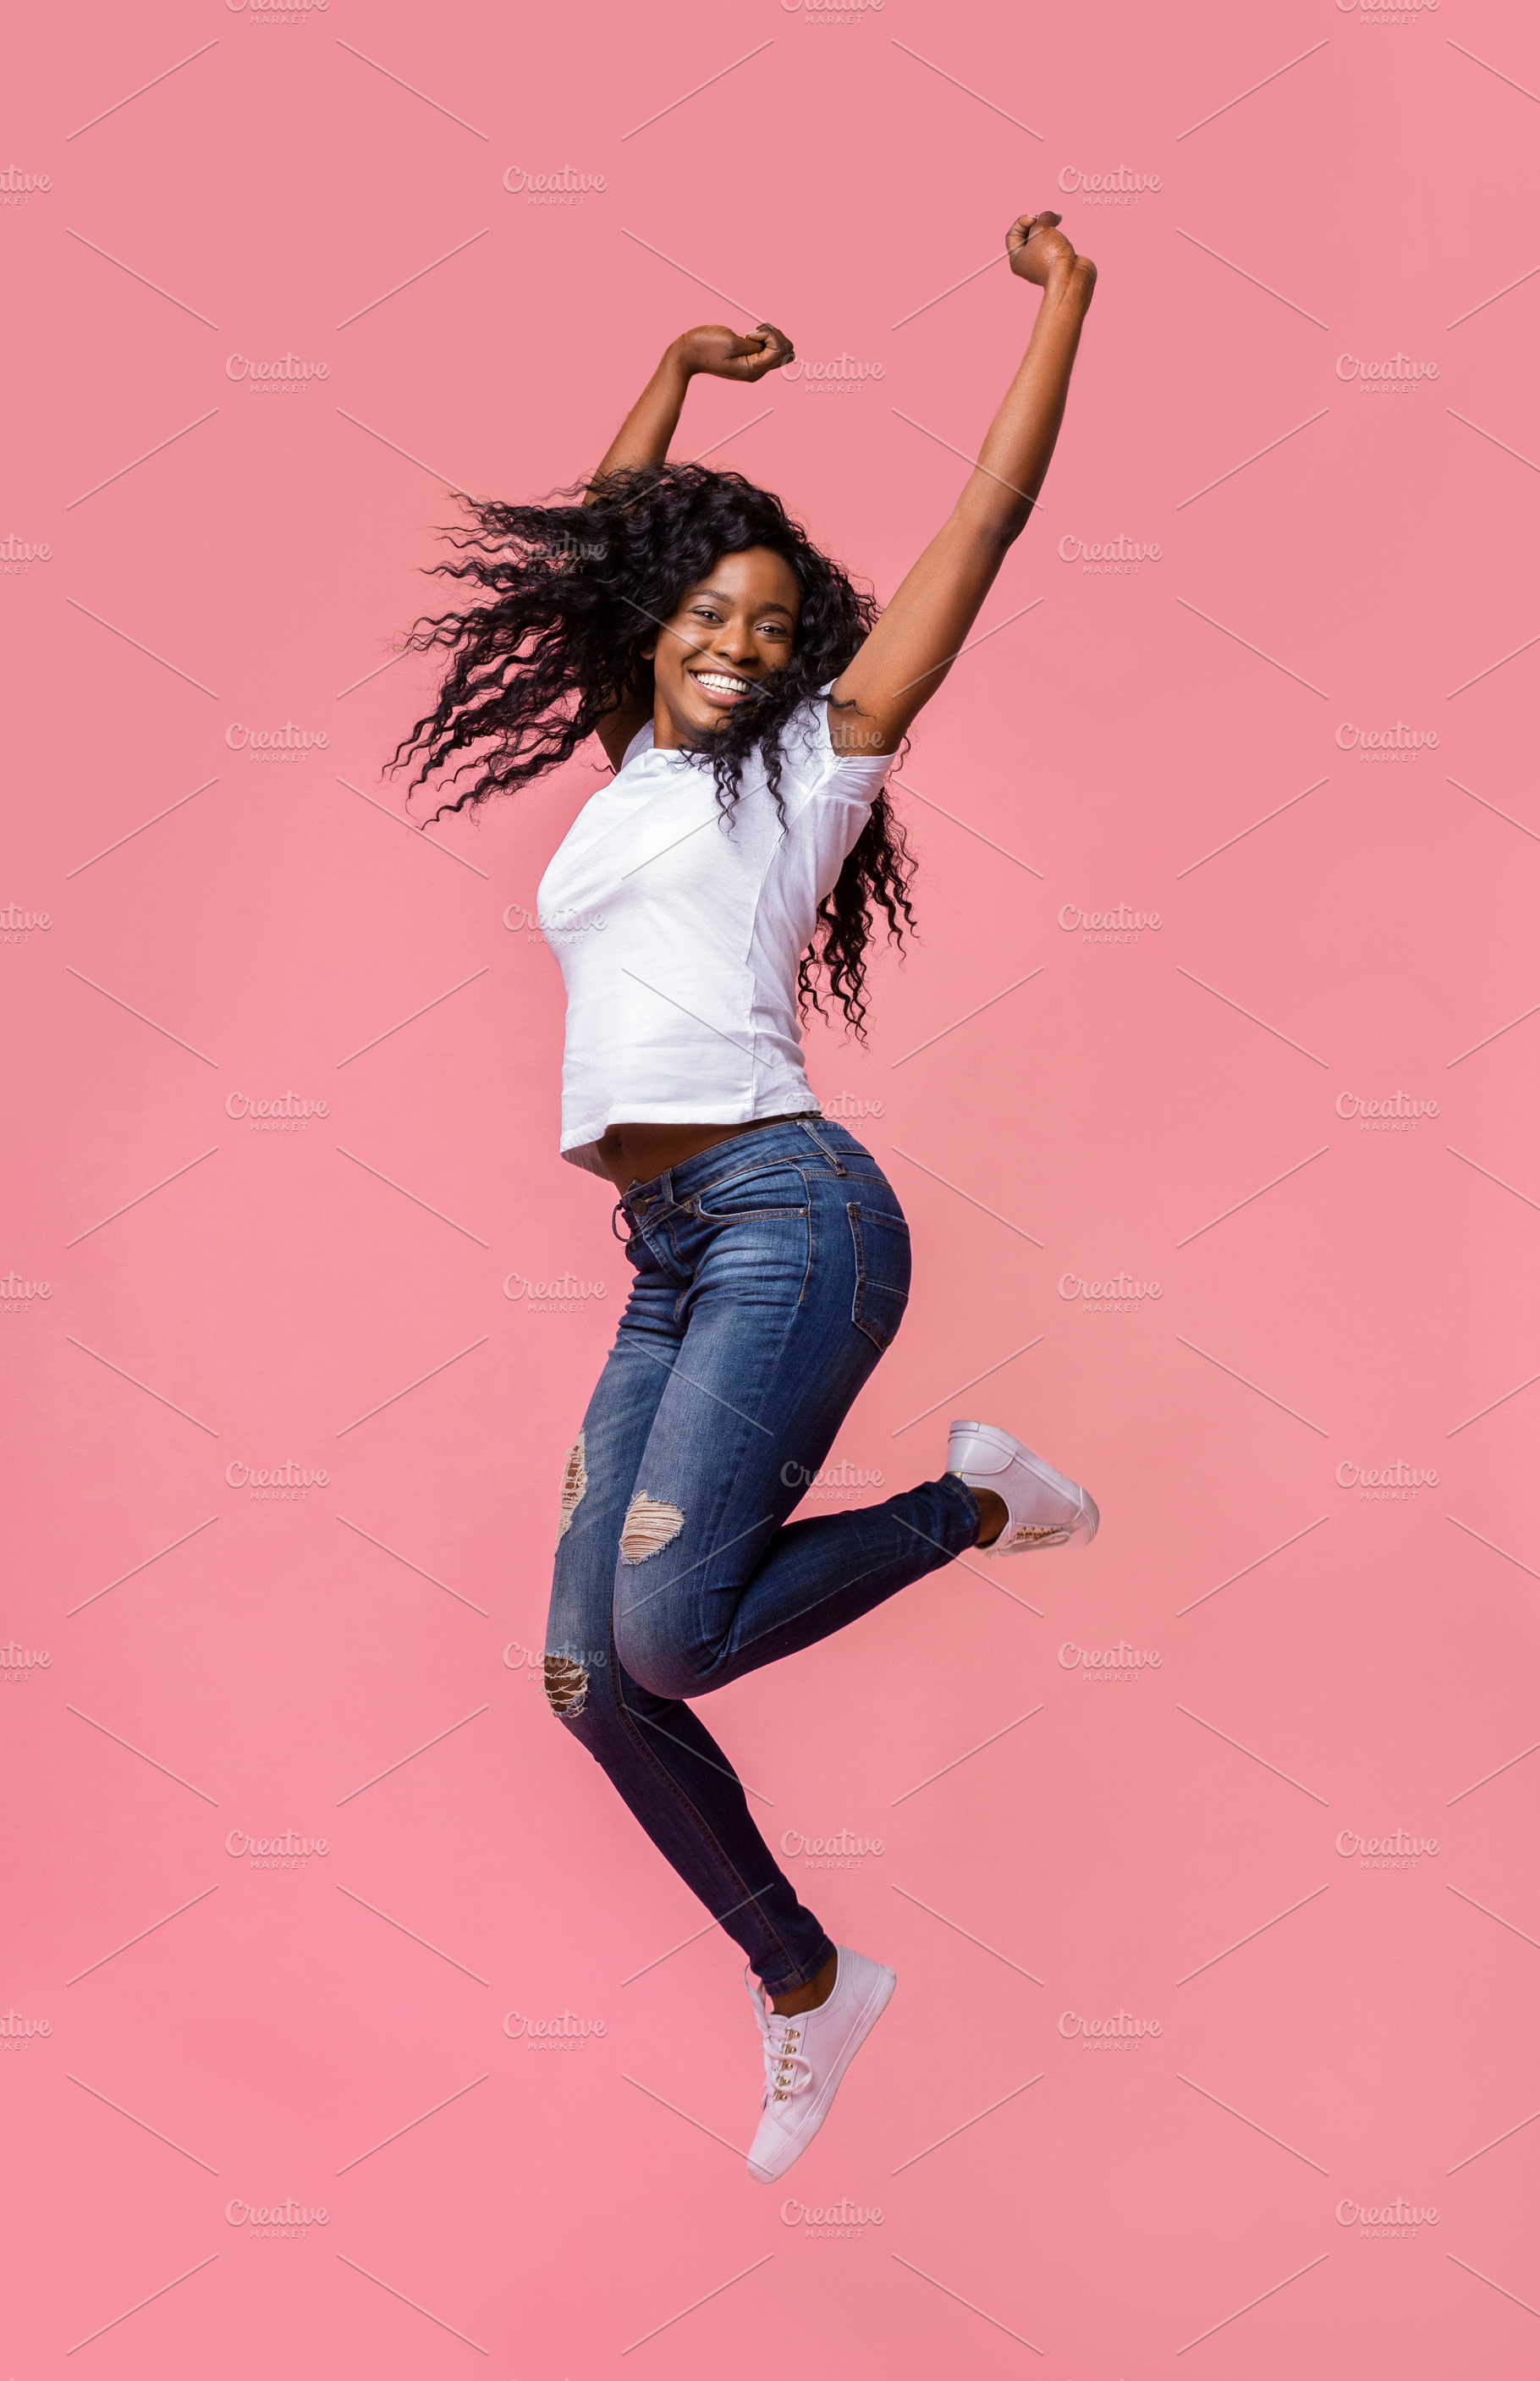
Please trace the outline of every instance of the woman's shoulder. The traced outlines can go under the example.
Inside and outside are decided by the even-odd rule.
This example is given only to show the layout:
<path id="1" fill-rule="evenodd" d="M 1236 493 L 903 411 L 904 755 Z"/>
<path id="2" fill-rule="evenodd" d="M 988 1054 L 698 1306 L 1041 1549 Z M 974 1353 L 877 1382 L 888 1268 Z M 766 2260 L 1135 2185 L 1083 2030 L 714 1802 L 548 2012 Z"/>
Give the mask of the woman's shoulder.
<path id="1" fill-rule="evenodd" d="M 858 739 L 851 750 L 848 728 L 842 737 L 842 748 L 835 747 L 831 733 L 831 700 L 833 679 L 794 709 L 782 734 L 782 763 L 807 790 L 850 796 L 868 801 L 874 800 L 891 764 L 892 756 L 861 751 Z"/>

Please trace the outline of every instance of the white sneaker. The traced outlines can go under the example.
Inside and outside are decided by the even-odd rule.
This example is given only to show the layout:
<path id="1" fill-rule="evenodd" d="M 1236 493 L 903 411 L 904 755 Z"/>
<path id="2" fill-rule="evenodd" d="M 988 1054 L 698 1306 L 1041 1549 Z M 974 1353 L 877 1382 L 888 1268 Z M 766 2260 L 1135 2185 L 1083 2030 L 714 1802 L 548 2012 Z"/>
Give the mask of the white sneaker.
<path id="1" fill-rule="evenodd" d="M 751 2178 L 767 2185 L 782 2177 L 807 2147 L 824 2120 L 843 2074 L 891 1998 L 897 1980 L 894 1972 L 844 1947 L 837 1947 L 837 1978 L 829 1998 L 816 2009 L 795 2014 L 776 2014 L 746 1967 L 745 1978 L 763 2042 L 765 2068 L 763 2115 L 746 2162 Z"/>
<path id="2" fill-rule="evenodd" d="M 982 1551 L 990 1556 L 1006 1556 L 1043 1547 L 1090 1544 L 1099 1525 L 1099 1512 L 1089 1493 L 1057 1471 L 1011 1435 L 995 1426 L 958 1419 L 951 1424 L 946 1469 L 961 1477 L 973 1490 L 988 1489 L 1004 1499 L 1009 1520 L 997 1541 Z"/>

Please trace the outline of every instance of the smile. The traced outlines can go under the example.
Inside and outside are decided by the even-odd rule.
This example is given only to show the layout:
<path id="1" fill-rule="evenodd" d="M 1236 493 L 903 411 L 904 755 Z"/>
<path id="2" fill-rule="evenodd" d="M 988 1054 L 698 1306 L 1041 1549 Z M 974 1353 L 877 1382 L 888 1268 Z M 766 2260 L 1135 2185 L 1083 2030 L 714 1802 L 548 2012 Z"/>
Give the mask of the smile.
<path id="1" fill-rule="evenodd" d="M 736 697 L 748 691 L 752 683 L 747 679 L 719 671 L 699 671 L 692 674 L 699 686 L 709 693 L 720 696 Z"/>

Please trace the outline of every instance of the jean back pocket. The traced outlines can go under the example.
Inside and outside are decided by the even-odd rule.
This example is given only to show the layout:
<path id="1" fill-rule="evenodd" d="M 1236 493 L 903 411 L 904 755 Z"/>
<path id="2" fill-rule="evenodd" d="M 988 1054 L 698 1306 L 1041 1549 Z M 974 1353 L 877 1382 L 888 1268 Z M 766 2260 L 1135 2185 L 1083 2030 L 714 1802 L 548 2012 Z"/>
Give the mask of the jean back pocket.
<path id="1" fill-rule="evenodd" d="M 901 1215 L 889 1215 L 850 1201 L 847 1206 L 855 1250 L 855 1279 L 851 1321 L 880 1349 L 885 1349 L 896 1336 L 906 1307 L 911 1274 L 911 1250 L 908 1227 Z"/>

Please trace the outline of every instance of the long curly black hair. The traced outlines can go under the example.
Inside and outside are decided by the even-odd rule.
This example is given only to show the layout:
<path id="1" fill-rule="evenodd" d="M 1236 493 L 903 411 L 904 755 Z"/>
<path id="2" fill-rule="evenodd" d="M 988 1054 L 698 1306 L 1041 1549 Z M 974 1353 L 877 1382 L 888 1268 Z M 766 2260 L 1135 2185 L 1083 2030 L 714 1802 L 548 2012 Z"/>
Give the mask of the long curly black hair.
<path id="1" fill-rule="evenodd" d="M 784 557 L 801 591 L 792 658 L 728 715 L 698 759 L 710 762 L 721 812 L 732 813 L 746 761 L 758 751 L 782 817 L 780 741 L 794 711 L 835 678 L 854 657 L 878 616 L 874 600 L 815 546 L 776 497 L 736 473 L 666 462 L 612 473 L 531 506 L 460 497 L 469 526 L 446 532 L 459 557 L 430 566 L 485 595 L 469 608 L 418 619 L 403 650 L 446 649 L 450 657 L 435 706 L 398 745 L 391 768 L 418 760 L 413 787 L 449 768 L 436 818 L 519 788 L 570 759 L 615 704 L 630 696 L 652 706 L 653 669 L 639 650 L 674 613 L 681 595 L 723 555 L 763 546 Z M 915 864 L 883 789 L 831 892 L 819 905 L 814 937 L 798 968 L 802 1007 L 822 1009 L 821 985 L 863 1039 L 867 950 L 879 910 L 886 916 L 888 939 L 898 946 L 916 922 L 907 896 Z M 467 774 L 473 782 L 447 798 Z"/>

